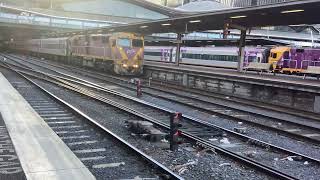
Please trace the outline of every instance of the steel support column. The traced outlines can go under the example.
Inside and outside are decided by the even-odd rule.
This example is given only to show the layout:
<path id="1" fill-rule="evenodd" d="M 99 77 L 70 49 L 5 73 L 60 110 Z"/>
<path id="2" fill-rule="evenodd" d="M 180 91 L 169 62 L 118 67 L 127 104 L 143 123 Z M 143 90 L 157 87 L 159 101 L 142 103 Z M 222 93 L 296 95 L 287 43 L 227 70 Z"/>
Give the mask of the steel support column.
<path id="1" fill-rule="evenodd" d="M 176 50 L 176 54 L 175 61 L 176 65 L 180 66 L 179 65 L 180 59 L 180 54 L 182 39 L 182 35 L 183 34 L 179 33 L 177 35 L 177 40 L 176 44 L 177 42 Z"/>
<path id="2" fill-rule="evenodd" d="M 243 66 L 245 55 L 244 57 L 245 53 L 245 50 L 244 52 L 245 48 L 246 32 L 246 30 L 241 30 L 241 34 L 240 38 L 239 49 L 238 64 L 238 68 L 237 68 L 239 72 L 242 72 L 243 68 Z"/>

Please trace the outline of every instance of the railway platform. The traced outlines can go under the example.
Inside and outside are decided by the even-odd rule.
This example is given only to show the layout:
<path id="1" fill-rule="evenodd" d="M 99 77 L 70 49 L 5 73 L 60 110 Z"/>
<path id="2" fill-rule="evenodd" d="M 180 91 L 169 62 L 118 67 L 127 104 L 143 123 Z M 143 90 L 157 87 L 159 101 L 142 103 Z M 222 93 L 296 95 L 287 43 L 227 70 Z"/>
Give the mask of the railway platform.
<path id="1" fill-rule="evenodd" d="M 243 80 L 254 83 L 262 83 L 266 85 L 275 86 L 281 84 L 281 86 L 286 86 L 291 89 L 300 90 L 315 89 L 316 92 L 320 92 L 320 82 L 314 78 L 303 79 L 303 76 L 288 75 L 278 74 L 274 75 L 273 73 L 265 73 L 261 74 L 261 75 L 254 71 L 249 71 L 245 73 L 242 73 L 232 69 L 215 68 L 209 67 L 205 67 L 189 65 L 185 65 L 181 64 L 178 66 L 174 64 L 165 63 L 157 62 L 152 62 L 148 61 L 145 65 L 152 67 L 158 67 L 181 71 L 186 72 L 199 73 L 209 75 L 222 77 L 229 78 L 240 81 Z"/>
<path id="2" fill-rule="evenodd" d="M 174 64 L 157 62 L 146 61 L 144 69 L 146 78 L 148 78 L 152 81 L 161 81 L 161 83 L 184 87 L 194 90 L 198 90 L 225 95 L 227 97 L 238 97 L 259 102 L 266 104 L 282 106 L 286 108 L 291 108 L 313 113 L 320 113 L 320 81 L 315 78 L 311 78 L 305 79 L 301 76 L 294 76 L 279 74 L 274 75 L 270 73 L 265 73 L 261 75 L 256 72 L 241 73 L 234 70 L 185 65 L 181 64 L 178 66 Z"/>
<path id="3" fill-rule="evenodd" d="M 21 180 L 25 179 L 38 180 L 74 179 L 81 180 L 85 180 L 96 179 L 91 173 L 73 153 L 32 108 L 26 101 L 11 85 L 4 76 L 0 72 L 0 133 L 1 131 L 0 138 L 0 179 L 10 179 Z"/>

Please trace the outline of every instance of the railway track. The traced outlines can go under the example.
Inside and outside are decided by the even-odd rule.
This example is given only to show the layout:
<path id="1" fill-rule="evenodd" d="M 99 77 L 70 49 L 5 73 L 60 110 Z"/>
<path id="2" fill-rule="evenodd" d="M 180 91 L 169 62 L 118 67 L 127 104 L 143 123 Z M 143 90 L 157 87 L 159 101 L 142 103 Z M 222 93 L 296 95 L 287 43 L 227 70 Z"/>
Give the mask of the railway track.
<path id="1" fill-rule="evenodd" d="M 225 98 L 217 100 L 216 97 L 209 99 L 198 93 L 196 95 L 181 92 L 181 89 L 167 90 L 175 87 L 172 87 L 166 89 L 160 86 L 152 87 L 144 86 L 144 93 L 153 96 L 182 104 L 201 111 L 237 122 L 244 122 L 251 125 L 256 126 L 292 137 L 301 140 L 311 142 L 317 145 L 320 143 L 320 121 L 316 120 L 318 118 L 308 119 L 297 118 L 291 114 L 286 118 L 282 117 L 284 112 L 277 112 L 272 115 L 260 111 L 256 107 L 248 106 L 246 103 L 247 108 L 243 108 L 229 104 L 225 105 L 225 101 L 231 101 Z M 99 73 L 87 72 L 77 68 L 77 70 L 82 71 L 87 76 L 118 85 L 131 90 L 135 90 L 135 87 L 129 84 L 127 79 L 107 76 Z M 256 112 L 252 112 L 252 108 L 256 108 Z M 66 67 L 57 66 L 61 69 Z M 241 103 L 238 100 L 237 103 Z"/>
<path id="2" fill-rule="evenodd" d="M 279 159 L 282 157 L 294 157 L 299 159 L 298 161 L 294 161 L 299 168 L 303 164 L 311 162 L 316 168 L 319 164 L 319 160 L 285 149 L 260 141 L 215 125 L 206 122 L 193 117 L 184 116 L 184 132 L 183 134 L 186 138 L 191 139 L 201 145 L 232 157 L 249 165 L 276 176 L 283 178 L 295 179 L 299 175 L 294 173 L 290 175 L 277 170 L 270 162 L 275 159 Z M 173 112 L 169 110 L 140 100 L 111 90 L 95 84 L 74 77 L 70 78 L 70 76 L 65 77 L 51 76 L 50 78 L 54 79 L 64 84 L 63 86 L 77 92 L 93 98 L 104 103 L 115 106 L 123 110 L 145 119 L 159 126 L 168 130 L 168 114 Z M 221 140 L 212 138 L 212 132 L 217 132 L 217 129 L 227 133 L 228 141 L 233 142 L 227 145 L 223 145 L 220 143 L 223 138 Z M 268 159 L 268 163 L 264 162 L 262 163 L 241 153 L 242 152 L 257 152 L 262 159 Z M 50 75 L 38 73 L 36 75 L 25 72 L 23 72 L 38 79 L 41 76 L 48 76 Z M 294 170 L 298 172 L 301 170 Z M 26 72 L 28 69 L 24 69 Z"/>
<path id="3" fill-rule="evenodd" d="M 137 177 L 151 179 L 184 179 L 173 172 L 120 137 L 115 134 L 95 120 L 91 118 L 77 108 L 61 99 L 45 89 L 29 78 L 21 73 L 16 71 L 24 80 L 21 78 L 16 79 L 11 82 L 16 89 L 20 92 L 32 107 L 75 154 L 88 168 L 97 179 L 133 179 Z"/>

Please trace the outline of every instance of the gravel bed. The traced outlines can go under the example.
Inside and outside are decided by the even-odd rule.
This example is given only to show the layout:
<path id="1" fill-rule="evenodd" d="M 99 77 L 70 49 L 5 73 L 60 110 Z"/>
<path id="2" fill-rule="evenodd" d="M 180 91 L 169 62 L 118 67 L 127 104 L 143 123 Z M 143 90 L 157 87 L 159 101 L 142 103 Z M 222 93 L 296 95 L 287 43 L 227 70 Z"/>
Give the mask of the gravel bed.
<path id="1" fill-rule="evenodd" d="M 216 98 L 184 91 L 179 91 L 179 95 L 196 98 L 197 99 L 206 101 L 220 105 L 245 111 L 259 114 L 284 120 L 289 122 L 293 122 L 301 124 L 303 124 L 314 127 L 319 127 L 320 129 L 320 122 L 316 120 L 301 117 L 284 113 L 280 112 L 273 111 L 254 106 L 247 105 L 243 105 L 239 103 L 235 102 L 231 102 L 233 97 L 218 95 L 216 95 L 223 99 Z M 278 125 L 278 123 L 271 119 L 266 117 L 259 117 L 258 120 L 260 120 L 264 123 L 268 121 L 272 121 L 269 123 L 273 123 L 273 125 Z M 149 92 L 163 95 L 167 95 L 170 93 L 165 93 L 154 89 L 144 88 Z M 171 89 L 166 89 L 166 91 L 174 93 L 172 96 L 177 93 L 175 89 L 175 91 L 169 90 Z M 203 103 L 210 106 L 214 106 L 207 103 Z M 180 97 L 178 98 L 182 98 L 184 97 Z"/>
<path id="2" fill-rule="evenodd" d="M 222 139 L 217 139 L 213 143 L 217 145 L 222 146 L 229 148 L 234 152 L 238 152 L 243 155 L 254 156 L 254 159 L 259 160 L 259 162 L 284 170 L 285 173 L 291 174 L 302 179 L 309 179 L 309 177 L 316 177 L 320 175 L 320 171 L 319 164 L 312 164 L 306 161 L 293 161 L 286 159 L 289 156 L 285 153 L 273 152 L 268 151 L 263 148 L 257 148 L 253 146 L 249 146 L 246 142 L 239 141 L 239 139 L 231 136 L 227 136 L 228 142 L 225 144 L 221 143 Z M 156 112 L 150 108 L 145 107 L 131 101 L 129 101 L 123 98 L 116 97 L 113 95 L 107 95 L 104 93 L 99 93 L 103 96 L 114 101 L 119 103 L 124 104 L 129 107 L 145 113 L 150 111 L 149 115 L 156 118 L 166 122 L 169 124 L 168 121 L 169 118 L 164 116 L 157 117 L 157 112 Z"/>
<path id="3" fill-rule="evenodd" d="M 239 128 L 247 128 L 247 135 L 254 138 L 276 145 L 288 149 L 290 149 L 296 152 L 318 159 L 320 156 L 320 147 L 306 142 L 298 141 L 289 137 L 281 135 L 275 132 L 270 131 L 248 124 L 244 122 L 235 122 L 235 121 L 223 118 L 220 118 L 214 115 L 196 110 L 188 106 L 178 103 L 171 102 L 167 100 L 144 94 L 140 99 L 144 100 L 166 108 L 181 112 L 186 115 L 192 116 L 197 118 L 217 125 L 232 130 L 236 127 Z M 108 84 L 93 78 L 85 77 L 86 80 L 99 84 L 103 86 L 134 97 L 137 95 L 135 91 L 120 87 L 113 84 Z M 77 76 L 81 77 L 80 75 Z"/>
<path id="4" fill-rule="evenodd" d="M 71 124 L 75 126 L 82 126 L 80 127 L 71 129 L 67 128 L 70 124 L 48 124 L 62 139 L 66 144 L 75 154 L 92 173 L 98 180 L 111 179 L 133 179 L 138 177 L 143 178 L 159 179 L 160 178 L 157 174 L 157 171 L 148 165 L 138 157 L 120 144 L 111 137 L 103 133 L 92 128 L 92 126 L 85 122 L 80 117 L 76 117 L 71 120 L 76 122 Z M 29 100 L 46 101 L 55 102 L 31 84 L 27 82 L 23 79 L 10 71 L 0 68 L 0 70 L 10 82 L 19 92 L 24 97 Z M 89 136 L 79 140 L 81 141 L 97 141 L 94 143 L 89 144 L 73 145 L 72 143 L 80 142 L 77 138 L 67 139 L 63 139 L 72 136 Z M 94 166 L 102 165 L 112 163 L 124 163 L 119 166 L 108 168 L 98 168 Z M 75 153 L 78 151 L 88 149 L 106 149 L 106 151 L 85 153 Z M 106 157 L 106 158 L 95 160 L 87 160 L 83 158 L 90 158 L 91 157 Z M 60 110 L 65 110 L 64 107 L 57 105 Z M 67 130 L 70 133 L 60 133 Z M 47 120 L 45 121 L 51 123 L 53 121 Z M 84 132 L 77 132 L 78 131 L 86 131 Z"/>
<path id="5" fill-rule="evenodd" d="M 112 107 L 107 106 L 103 104 L 95 102 L 85 97 L 80 96 L 70 92 L 43 82 L 38 82 L 58 96 L 68 102 L 75 105 L 78 108 L 111 130 L 118 135 L 127 140 L 132 144 L 145 152 L 157 160 L 178 173 L 180 173 L 184 178 L 189 179 L 238 179 L 240 176 L 244 179 L 269 179 L 271 178 L 252 169 L 250 169 L 242 165 L 220 155 L 213 153 L 198 152 L 188 144 L 181 146 L 177 152 L 171 152 L 168 148 L 169 146 L 167 142 L 152 143 L 132 134 L 127 128 L 126 120 L 130 120 L 137 119 L 137 118 Z"/>

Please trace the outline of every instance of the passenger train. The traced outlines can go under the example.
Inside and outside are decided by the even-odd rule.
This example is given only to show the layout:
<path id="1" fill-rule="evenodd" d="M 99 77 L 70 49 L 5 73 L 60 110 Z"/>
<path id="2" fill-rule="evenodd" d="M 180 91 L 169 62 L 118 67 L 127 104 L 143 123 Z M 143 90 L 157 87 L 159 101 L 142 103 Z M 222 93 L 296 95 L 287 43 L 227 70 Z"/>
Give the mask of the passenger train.
<path id="1" fill-rule="evenodd" d="M 238 47 L 182 47 L 181 52 L 180 63 L 183 64 L 195 65 L 210 66 L 225 68 L 237 68 L 238 56 Z M 145 60 L 152 61 L 172 62 L 173 64 L 175 61 L 176 52 L 176 47 L 155 47 L 145 46 Z M 266 62 L 269 55 L 270 49 L 263 47 L 245 47 L 245 58 L 244 62 L 246 66 L 249 62 L 258 62 L 262 63 Z"/>
<path id="2" fill-rule="evenodd" d="M 320 49 L 316 48 L 302 48 L 281 46 L 269 47 L 251 47 L 249 46 L 245 48 L 244 67 L 248 66 L 250 62 L 263 63 L 270 63 L 271 70 L 275 72 L 290 73 L 298 73 L 310 66 L 320 66 Z M 180 64 L 203 66 L 211 66 L 221 68 L 227 68 L 236 69 L 238 64 L 238 59 L 239 49 L 236 47 L 182 47 L 180 55 Z M 145 46 L 145 61 L 157 61 L 162 62 L 175 63 L 176 52 L 176 47 L 150 46 Z"/>
<path id="3" fill-rule="evenodd" d="M 23 41 L 14 41 L 10 42 L 10 47 L 13 49 L 30 53 L 33 55 L 39 55 L 74 63 L 87 67 L 104 70 L 109 70 L 117 74 L 126 75 L 140 75 L 143 71 L 144 49 L 144 38 L 140 35 L 132 33 L 112 33 L 110 34 L 77 35 L 73 36 L 60 38 L 34 39 Z"/>

